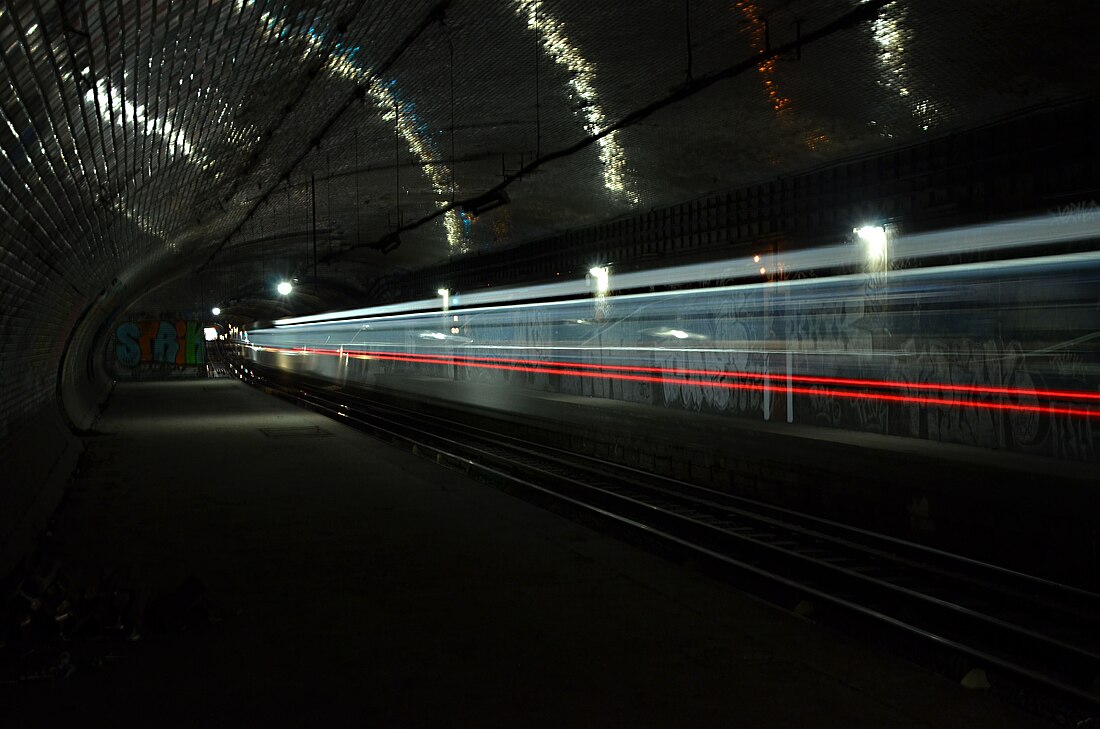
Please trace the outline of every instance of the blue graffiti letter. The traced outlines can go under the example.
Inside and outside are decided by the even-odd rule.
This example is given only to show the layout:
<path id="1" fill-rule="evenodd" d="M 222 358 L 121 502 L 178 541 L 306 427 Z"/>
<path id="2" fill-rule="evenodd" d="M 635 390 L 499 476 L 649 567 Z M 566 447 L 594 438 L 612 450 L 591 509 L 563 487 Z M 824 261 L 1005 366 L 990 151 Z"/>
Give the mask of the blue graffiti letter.
<path id="1" fill-rule="evenodd" d="M 177 332 L 175 327 L 169 322 L 161 321 L 156 338 L 153 343 L 153 362 L 174 364 L 179 350 L 179 344 L 177 341 Z"/>
<path id="2" fill-rule="evenodd" d="M 118 361 L 122 366 L 130 368 L 135 367 L 139 364 L 141 351 L 138 341 L 140 334 L 139 326 L 132 322 L 127 322 L 120 325 L 115 332 L 118 342 L 116 349 L 116 356 Z"/>

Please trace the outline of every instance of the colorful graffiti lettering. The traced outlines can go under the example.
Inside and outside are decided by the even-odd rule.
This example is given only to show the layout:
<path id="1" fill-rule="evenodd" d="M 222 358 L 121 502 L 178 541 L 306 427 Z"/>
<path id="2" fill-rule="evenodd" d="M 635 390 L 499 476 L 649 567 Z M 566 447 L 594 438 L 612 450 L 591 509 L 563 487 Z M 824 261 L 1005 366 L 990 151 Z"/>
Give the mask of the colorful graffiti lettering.
<path id="1" fill-rule="evenodd" d="M 182 366 L 194 366 L 203 364 L 205 360 L 205 346 L 202 323 L 197 321 L 167 321 L 147 320 L 120 324 L 116 331 L 117 344 L 116 355 L 119 364 L 130 369 L 145 364 L 158 364 Z"/>

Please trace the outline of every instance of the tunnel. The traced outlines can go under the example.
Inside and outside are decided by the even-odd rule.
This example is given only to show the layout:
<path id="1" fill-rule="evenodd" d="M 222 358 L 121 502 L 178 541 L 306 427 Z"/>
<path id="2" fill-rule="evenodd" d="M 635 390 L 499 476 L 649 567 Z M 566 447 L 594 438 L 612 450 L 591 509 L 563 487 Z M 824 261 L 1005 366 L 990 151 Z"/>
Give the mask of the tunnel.
<path id="1" fill-rule="evenodd" d="M 4 0 L 0 7 L 0 709 L 14 727 L 83 722 L 144 726 L 358 724 L 388 726 L 1100 726 L 1100 161 L 1099 9 L 1091 2 L 892 0 L 408 0 Z"/>

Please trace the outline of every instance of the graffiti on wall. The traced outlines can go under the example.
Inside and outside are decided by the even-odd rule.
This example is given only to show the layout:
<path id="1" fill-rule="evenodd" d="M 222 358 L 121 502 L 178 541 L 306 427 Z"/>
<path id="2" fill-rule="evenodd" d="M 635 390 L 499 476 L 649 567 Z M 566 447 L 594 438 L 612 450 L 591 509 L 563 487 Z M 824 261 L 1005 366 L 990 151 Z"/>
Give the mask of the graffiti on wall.
<path id="1" fill-rule="evenodd" d="M 124 322 L 116 329 L 116 358 L 119 365 L 128 369 L 146 365 L 186 367 L 202 365 L 205 361 L 205 343 L 202 323 L 198 321 L 174 320 L 146 320 Z"/>
<path id="2" fill-rule="evenodd" d="M 398 324 L 360 339 L 361 345 L 416 356 L 357 360 L 364 380 L 373 375 L 394 375 L 478 385 L 454 389 L 511 408 L 511 392 L 499 397 L 486 385 L 660 406 L 671 409 L 882 434 L 1090 462 L 1100 453 L 1100 428 L 1079 413 L 1047 411 L 1053 393 L 1095 393 L 1100 303 L 1095 303 L 1092 280 L 1051 285 L 1048 281 L 971 282 L 950 291 L 950 299 L 930 297 L 923 282 L 911 285 L 894 277 L 891 306 L 885 276 L 876 273 L 862 280 L 816 283 L 813 296 L 792 296 L 790 288 L 763 286 L 703 291 L 704 305 L 681 304 L 666 311 L 650 300 L 631 297 L 448 313 L 420 318 L 413 328 Z M 846 392 L 839 384 L 879 386 L 884 393 Z M 1020 315 L 1034 305 L 1044 316 Z"/>
<path id="3" fill-rule="evenodd" d="M 1030 393 L 1043 389 L 1088 390 L 1089 382 L 1087 366 L 1078 354 L 1066 353 L 1043 356 L 1028 353 L 1019 341 L 990 336 L 983 338 L 908 340 L 902 350 L 911 355 L 900 360 L 895 379 L 916 384 L 939 382 L 1010 388 L 1020 391 L 1021 395 L 1007 396 L 976 393 L 941 393 L 942 397 L 963 405 L 976 402 L 1002 403 L 1041 406 L 1051 404 Z M 899 435 L 1049 456 L 1070 460 L 1089 461 L 1095 458 L 1095 433 L 1091 420 L 1038 412 L 1009 412 L 950 406 L 918 408 L 905 405 L 906 417 L 896 419 L 891 432 Z M 919 389 L 906 390 L 907 395 L 920 395 Z"/>

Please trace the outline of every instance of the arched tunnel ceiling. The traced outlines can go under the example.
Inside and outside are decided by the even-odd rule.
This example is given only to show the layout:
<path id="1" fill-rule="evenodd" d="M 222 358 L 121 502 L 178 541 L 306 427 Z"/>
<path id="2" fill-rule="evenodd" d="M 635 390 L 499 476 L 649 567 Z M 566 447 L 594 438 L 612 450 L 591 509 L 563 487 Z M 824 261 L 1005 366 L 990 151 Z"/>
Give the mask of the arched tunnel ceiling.
<path id="1" fill-rule="evenodd" d="M 150 295 L 149 307 L 185 309 L 218 299 L 265 300 L 276 277 L 296 275 L 311 281 L 314 243 L 321 261 L 316 305 L 343 303 L 384 273 L 520 242 L 883 147 L 897 146 L 1050 100 L 1096 92 L 1098 7 L 1088 0 L 953 0 L 715 0 L 600 2 L 589 0 L 293 0 L 10 0 L 0 6 L 0 114 L 0 209 L 4 257 L 19 257 L 53 284 L 70 286 L 89 298 L 112 286 L 129 301 L 176 277 L 181 283 Z M 475 216 L 448 207 L 506 183 L 510 204 Z M 4 304 L 15 307 L 39 286 L 4 280 Z M 618 120 L 634 121 L 606 134 Z"/>

